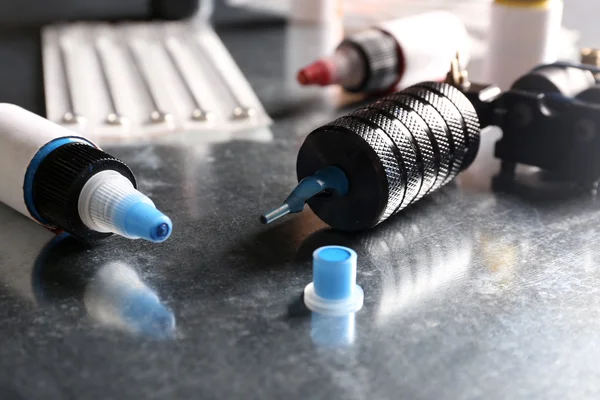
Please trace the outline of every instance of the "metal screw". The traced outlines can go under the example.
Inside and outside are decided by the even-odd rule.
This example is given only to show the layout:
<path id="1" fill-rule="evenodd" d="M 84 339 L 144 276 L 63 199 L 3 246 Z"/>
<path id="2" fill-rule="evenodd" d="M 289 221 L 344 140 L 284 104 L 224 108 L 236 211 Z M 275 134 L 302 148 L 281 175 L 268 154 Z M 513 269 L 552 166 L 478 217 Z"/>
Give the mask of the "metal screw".
<path id="1" fill-rule="evenodd" d="M 445 82 L 454 86 L 460 89 L 467 89 L 471 84 L 468 75 L 468 71 L 461 68 L 460 52 L 457 52 L 452 60 L 451 59 L 450 69 L 446 77 Z"/>
<path id="2" fill-rule="evenodd" d="M 597 66 L 600 66 L 600 49 L 588 48 L 583 48 L 580 52 L 580 60 L 582 64 Z"/>
<path id="3" fill-rule="evenodd" d="M 196 121 L 207 121 L 213 118 L 214 116 L 215 115 L 210 112 L 209 112 L 197 107 L 192 111 L 191 118 Z"/>
<path id="4" fill-rule="evenodd" d="M 149 118 L 152 123 L 163 123 L 168 121 L 172 118 L 170 114 L 163 112 L 159 110 L 153 110 L 150 114 L 150 118 Z"/>
<path id="5" fill-rule="evenodd" d="M 256 112 L 253 108 L 247 107 L 239 107 L 239 106 L 234 108 L 232 118 L 235 119 L 246 119 L 254 116 Z"/>
<path id="6" fill-rule="evenodd" d="M 73 113 L 69 111 L 68 111 L 63 114 L 62 118 L 62 122 L 66 124 L 82 124 L 86 122 L 86 118 L 79 114 Z"/>
<path id="7" fill-rule="evenodd" d="M 108 125 L 123 125 L 129 122 L 128 118 L 121 115 L 122 114 L 116 113 L 109 113 L 106 118 L 105 121 Z"/>
<path id="8" fill-rule="evenodd" d="M 194 108 L 191 114 L 191 119 L 198 121 L 207 121 L 213 118 L 214 116 L 211 112 L 206 110 L 201 106 L 201 102 L 189 83 L 189 81 L 185 75 L 184 71 L 172 48 L 173 39 L 168 39 L 164 44 L 165 49 L 171 63 L 176 71 L 186 90 L 190 99 L 192 100 Z"/>
<path id="9" fill-rule="evenodd" d="M 580 50 L 580 62 L 583 64 L 592 66 L 596 67 L 600 67 L 600 49 L 590 48 L 584 48 Z M 596 80 L 600 82 L 600 74 L 594 74 Z"/>

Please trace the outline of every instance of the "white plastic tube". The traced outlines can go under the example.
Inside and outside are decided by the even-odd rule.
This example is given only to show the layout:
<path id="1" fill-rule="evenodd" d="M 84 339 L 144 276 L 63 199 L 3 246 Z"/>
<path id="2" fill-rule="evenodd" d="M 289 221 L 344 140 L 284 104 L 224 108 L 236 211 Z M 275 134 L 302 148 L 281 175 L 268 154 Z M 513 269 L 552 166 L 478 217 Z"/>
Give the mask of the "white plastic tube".
<path id="1" fill-rule="evenodd" d="M 0 201 L 26 216 L 44 225 L 74 234 L 88 234 L 85 227 L 93 232 L 116 233 L 128 238 L 141 238 L 154 242 L 162 242 L 168 238 L 172 230 L 172 223 L 168 217 L 158 210 L 148 197 L 136 190 L 132 181 L 116 170 L 104 169 L 91 161 L 87 147 L 97 147 L 85 138 L 72 136 L 71 131 L 17 106 L 9 104 L 0 104 Z M 76 179 L 88 179 L 79 193 L 73 193 L 71 189 L 56 189 L 56 182 L 74 184 Z M 63 204 L 72 204 L 77 199 L 79 219 L 70 214 Z M 45 185 L 53 187 L 52 194 L 44 196 L 33 188 Z M 67 149 L 67 153 L 60 153 L 46 164 L 47 156 L 61 149 Z M 74 142 L 85 143 L 87 146 L 78 146 L 71 151 L 66 145 Z M 98 160 L 110 156 L 97 149 L 94 157 Z M 53 169 L 46 175 L 38 173 L 39 169 L 48 168 L 49 164 Z M 49 206 L 57 196 L 60 200 L 59 206 Z M 75 172 L 66 162 L 79 167 Z M 83 221 L 84 228 L 77 226 Z"/>
<path id="2" fill-rule="evenodd" d="M 12 104 L 0 103 L 0 202 L 4 203 L 27 217 L 34 219 L 29 212 L 25 201 L 24 190 L 24 179 L 32 160 L 39 150 L 51 141 L 64 137 L 73 137 L 72 132 L 22 108 Z M 77 141 L 89 142 L 84 138 L 76 138 Z"/>
<path id="3" fill-rule="evenodd" d="M 381 23 L 377 27 L 395 38 L 403 56 L 404 64 L 403 74 L 398 87 L 403 88 L 424 81 L 438 78 L 443 79 L 449 71 L 451 61 L 458 51 L 460 53 L 461 67 L 465 68 L 470 60 L 470 51 L 471 45 L 467 30 L 461 20 L 454 14 L 444 11 L 434 11 Z"/>
<path id="4" fill-rule="evenodd" d="M 514 81 L 537 65 L 556 61 L 558 56 L 558 41 L 560 32 L 563 10 L 563 0 L 495 0 L 491 7 L 491 24 L 488 42 L 489 47 L 484 64 L 485 81 L 498 85 L 501 89 L 506 90 L 510 88 Z"/>

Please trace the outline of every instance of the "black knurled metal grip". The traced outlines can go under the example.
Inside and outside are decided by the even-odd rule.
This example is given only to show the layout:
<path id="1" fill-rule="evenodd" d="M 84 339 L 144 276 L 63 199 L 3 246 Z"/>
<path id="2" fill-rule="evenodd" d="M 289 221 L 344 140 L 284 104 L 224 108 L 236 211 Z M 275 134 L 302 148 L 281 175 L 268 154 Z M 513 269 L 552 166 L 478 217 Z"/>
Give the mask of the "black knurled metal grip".
<path id="1" fill-rule="evenodd" d="M 463 163 L 462 170 L 466 169 L 474 160 L 479 147 L 480 137 L 480 125 L 477 113 L 473 105 L 463 93 L 454 86 L 447 84 L 442 84 L 435 82 L 425 82 L 414 86 L 422 87 L 448 98 L 460 113 L 464 123 L 467 141 L 466 145 L 467 151 Z"/>
<path id="2" fill-rule="evenodd" d="M 83 240 L 94 240 L 109 235 L 104 233 L 95 232 L 86 227 L 81 220 L 78 210 L 79 195 L 84 185 L 94 174 L 109 169 L 120 173 L 131 181 L 136 186 L 135 177 L 129 168 L 121 161 L 99 149 L 83 143 L 71 143 L 62 146 L 51 152 L 40 164 L 35 175 L 33 185 L 33 202 L 39 214 L 49 225 L 59 227 L 65 231 Z"/>
<path id="3" fill-rule="evenodd" d="M 299 153 L 297 168 L 299 180 L 328 165 L 334 165 L 344 170 L 349 181 L 349 191 L 346 196 L 316 197 L 307 202 L 320 218 L 334 228 L 351 231 L 363 230 L 374 226 L 447 183 L 469 166 L 478 151 L 480 128 L 475 109 L 464 94 L 446 83 L 426 82 L 414 86 L 384 98 L 334 121 L 316 130 L 308 136 Z"/>
<path id="4" fill-rule="evenodd" d="M 448 98 L 439 95 L 427 89 L 414 86 L 403 90 L 403 93 L 417 98 L 433 107 L 441 118 L 446 127 L 450 149 L 454 156 L 454 160 L 452 164 L 451 171 L 445 184 L 460 172 L 463 168 L 463 164 L 467 149 L 466 144 L 467 136 L 466 127 L 460 113 L 456 107 L 452 104 Z"/>
<path id="5" fill-rule="evenodd" d="M 389 117 L 379 110 L 370 108 L 364 108 L 351 113 L 350 116 L 362 119 L 376 125 L 386 133 L 394 143 L 393 150 L 394 154 L 398 160 L 399 166 L 404 178 L 404 189 L 401 196 L 395 196 L 390 198 L 382 218 L 388 218 L 396 209 L 402 205 L 405 199 L 412 198 L 419 188 L 419 164 L 415 152 L 403 131 L 401 125 L 394 119 Z"/>
<path id="6" fill-rule="evenodd" d="M 371 107 L 386 111 L 392 114 L 397 121 L 405 126 L 414 139 L 421 155 L 423 164 L 423 171 L 420 178 L 419 190 L 416 196 L 411 199 L 405 206 L 413 202 L 418 200 L 431 191 L 435 184 L 439 167 L 439 153 L 434 148 L 428 128 L 423 119 L 412 110 L 408 105 L 401 101 L 382 100 L 372 104 Z"/>

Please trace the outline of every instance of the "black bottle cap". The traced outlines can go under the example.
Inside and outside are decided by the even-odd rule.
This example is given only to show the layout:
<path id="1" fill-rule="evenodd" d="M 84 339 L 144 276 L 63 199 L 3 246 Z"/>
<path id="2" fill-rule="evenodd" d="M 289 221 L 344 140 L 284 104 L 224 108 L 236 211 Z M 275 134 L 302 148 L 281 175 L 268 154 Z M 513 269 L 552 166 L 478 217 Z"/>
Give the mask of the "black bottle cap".
<path id="1" fill-rule="evenodd" d="M 35 207 L 42 218 L 50 225 L 69 233 L 78 238 L 85 241 L 93 241 L 110 235 L 111 234 L 93 231 L 83 224 L 79 215 L 78 207 L 79 195 L 86 182 L 96 173 L 107 170 L 114 170 L 129 179 L 135 187 L 136 183 L 134 175 L 128 167 L 121 161 L 99 149 L 84 143 L 69 143 L 54 150 L 41 162 L 35 175 L 33 185 L 33 199 Z"/>

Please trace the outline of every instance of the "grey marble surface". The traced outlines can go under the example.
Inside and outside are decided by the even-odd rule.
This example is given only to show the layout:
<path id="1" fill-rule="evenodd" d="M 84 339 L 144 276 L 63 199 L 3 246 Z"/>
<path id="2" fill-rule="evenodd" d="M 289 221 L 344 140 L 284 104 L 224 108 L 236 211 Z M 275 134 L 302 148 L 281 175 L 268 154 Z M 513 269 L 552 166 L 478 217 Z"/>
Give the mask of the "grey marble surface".
<path id="1" fill-rule="evenodd" d="M 308 210 L 267 227 L 258 222 L 259 213 L 281 201 L 294 184 L 295 154 L 306 133 L 342 112 L 315 91 L 300 91 L 289 84 L 289 55 L 284 50 L 292 32 L 276 25 L 221 29 L 221 34 L 275 121 L 269 132 L 171 138 L 162 142 L 123 147 L 108 146 L 110 152 L 126 161 L 136 173 L 140 186 L 174 222 L 174 233 L 168 241 L 158 245 L 112 237 L 96 248 L 83 248 L 62 237 L 57 238 L 4 206 L 0 206 L 0 378 L 0 398 L 5 399 L 437 399 L 595 399 L 600 397 L 599 342 L 600 314 L 600 209 L 592 195 L 564 196 L 565 192 L 497 193 L 489 188 L 497 164 L 490 155 L 498 132 L 487 131 L 477 161 L 460 179 L 371 231 L 350 236 L 331 231 Z M 365 307 L 352 318 L 334 319 L 288 314 L 288 309 L 311 279 L 311 251 L 324 244 L 350 245 L 359 255 L 358 282 L 365 290 Z M 166 307 L 160 315 L 140 313 L 140 291 Z M 163 315 L 171 311 L 175 329 Z"/>

